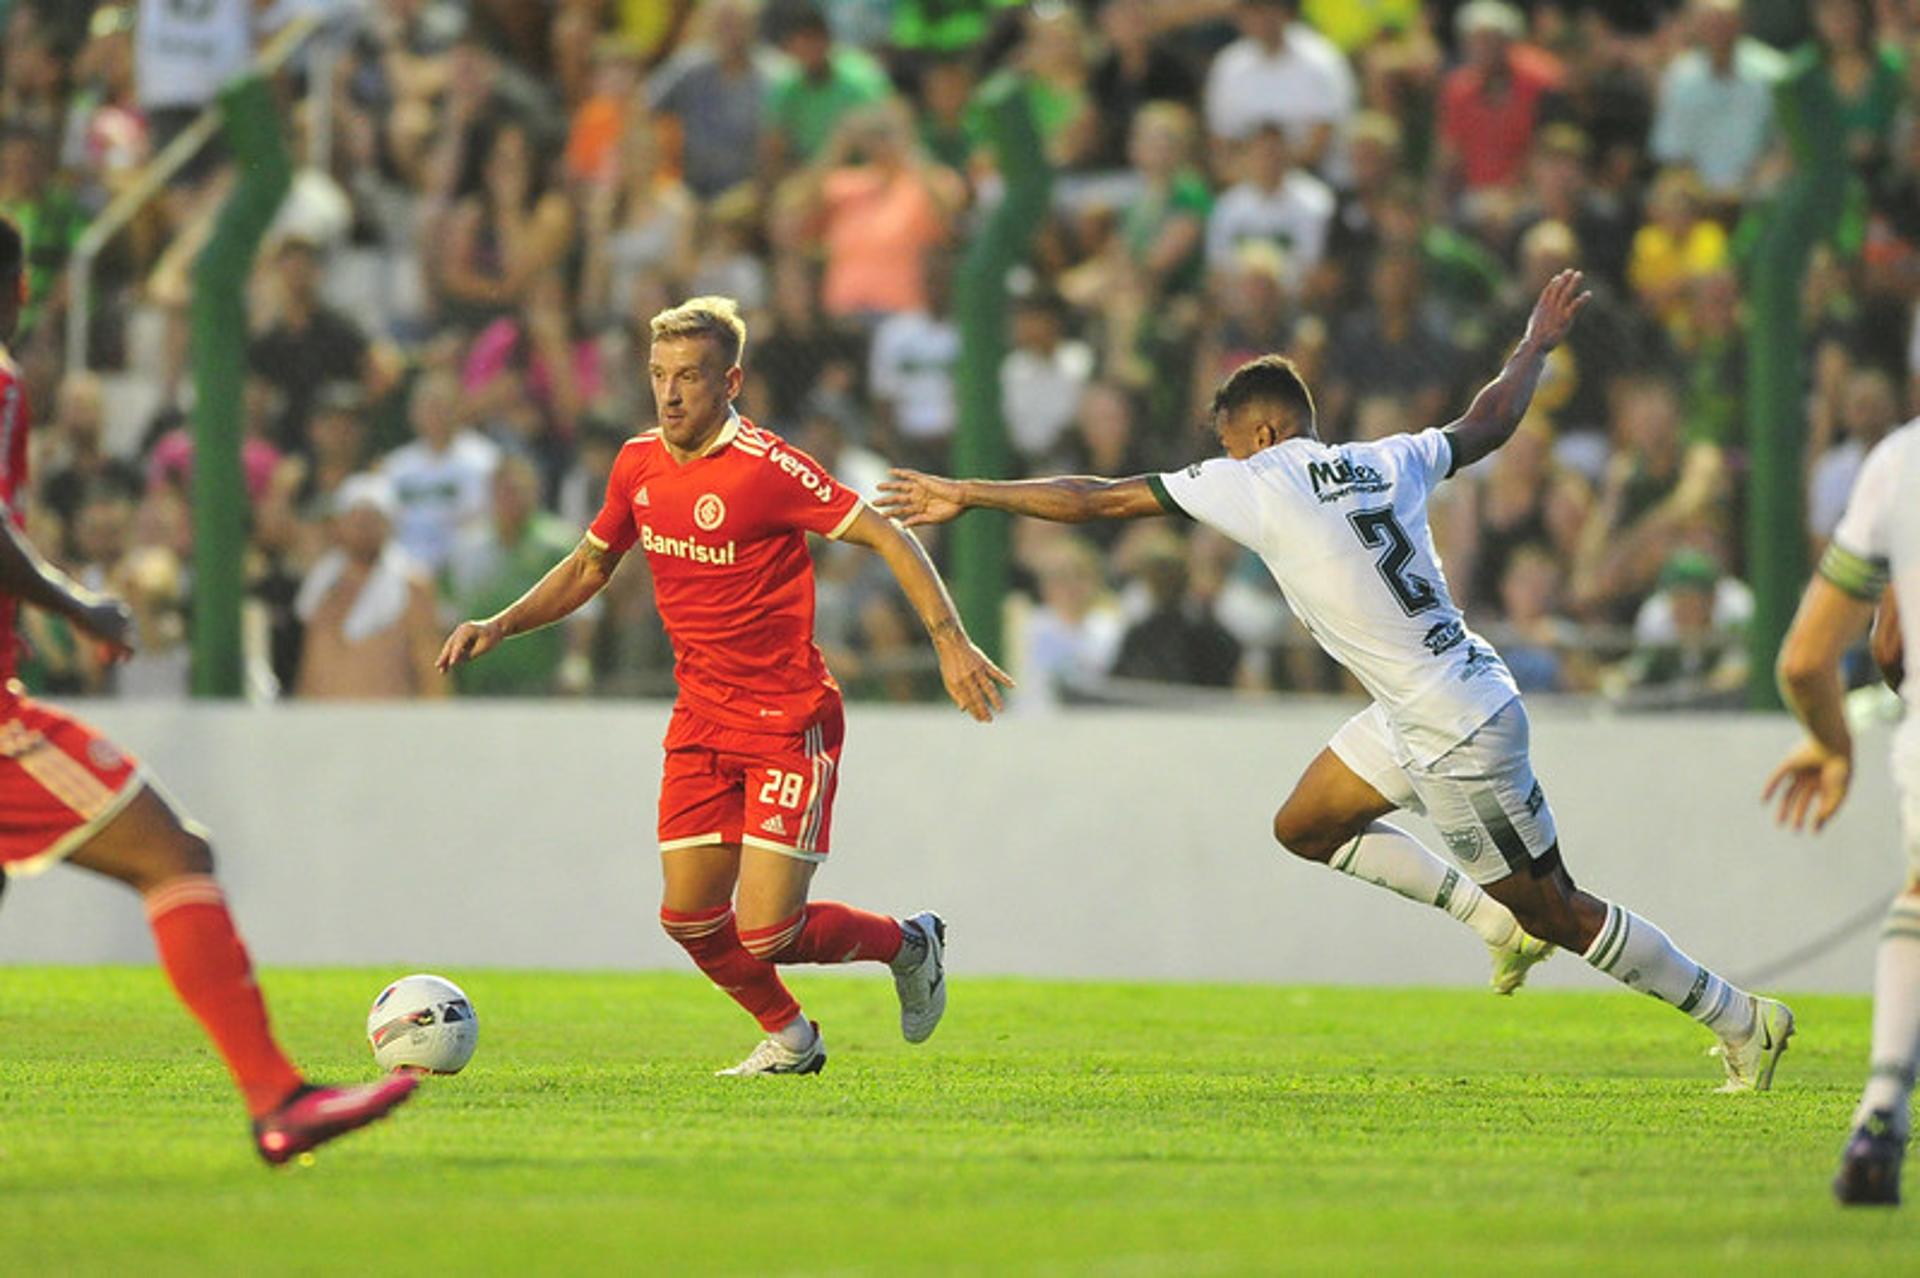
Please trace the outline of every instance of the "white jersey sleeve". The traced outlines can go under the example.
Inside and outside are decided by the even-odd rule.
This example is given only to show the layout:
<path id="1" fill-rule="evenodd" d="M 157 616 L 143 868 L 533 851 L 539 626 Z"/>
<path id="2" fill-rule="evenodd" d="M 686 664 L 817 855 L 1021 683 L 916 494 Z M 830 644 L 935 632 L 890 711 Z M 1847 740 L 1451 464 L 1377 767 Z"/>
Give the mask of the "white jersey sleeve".
<path id="1" fill-rule="evenodd" d="M 1455 446 L 1452 436 L 1440 428 L 1429 428 L 1415 433 L 1388 436 L 1378 441 L 1380 447 L 1390 452 L 1400 453 L 1410 458 L 1409 473 L 1420 475 L 1429 491 L 1454 473 L 1456 466 Z"/>
<path id="2" fill-rule="evenodd" d="M 1820 575 L 1844 592 L 1864 600 L 1876 600 L 1889 581 L 1893 517 L 1898 510 L 1897 497 L 1916 434 L 1912 427 L 1892 433 L 1871 450 L 1864 461 L 1844 513 L 1819 566 Z"/>
<path id="3" fill-rule="evenodd" d="M 1147 479 L 1162 507 L 1213 527 L 1241 545 L 1261 551 L 1261 504 L 1257 482 L 1245 463 L 1231 458 L 1219 457 Z"/>

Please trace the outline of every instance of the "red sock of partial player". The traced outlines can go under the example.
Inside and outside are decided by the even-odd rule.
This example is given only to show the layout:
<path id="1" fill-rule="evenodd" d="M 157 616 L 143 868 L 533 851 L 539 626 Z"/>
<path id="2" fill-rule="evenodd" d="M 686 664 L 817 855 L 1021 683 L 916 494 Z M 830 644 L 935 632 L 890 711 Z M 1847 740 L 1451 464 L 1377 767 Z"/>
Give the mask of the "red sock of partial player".
<path id="1" fill-rule="evenodd" d="M 252 1116 L 259 1117 L 283 1102 L 304 1081 L 273 1038 L 265 1005 L 254 978 L 248 954 L 237 933 L 220 887 L 210 876 L 192 875 L 172 879 L 146 894 L 144 902 L 160 960 L 179 998 L 202 1024 L 239 1085 Z"/>
<path id="2" fill-rule="evenodd" d="M 736 930 L 732 908 L 724 906 L 705 911 L 684 913 L 663 909 L 659 912 L 663 929 L 688 952 L 698 967 L 718 986 L 754 1017 L 769 1034 L 785 1028 L 800 1015 L 800 1007 L 771 964 L 749 953 Z"/>
<path id="3" fill-rule="evenodd" d="M 799 914 L 770 928 L 741 932 L 742 943 L 749 951 L 778 963 L 840 964 L 863 961 L 889 962 L 898 954 L 904 939 L 899 922 L 891 917 L 858 909 L 835 901 L 810 902 Z"/>

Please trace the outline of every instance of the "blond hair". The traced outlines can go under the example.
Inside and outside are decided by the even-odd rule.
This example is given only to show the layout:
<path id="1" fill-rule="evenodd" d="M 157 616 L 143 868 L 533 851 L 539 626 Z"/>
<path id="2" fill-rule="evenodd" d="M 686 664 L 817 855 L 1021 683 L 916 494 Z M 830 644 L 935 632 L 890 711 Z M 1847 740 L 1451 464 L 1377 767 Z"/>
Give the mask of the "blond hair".
<path id="1" fill-rule="evenodd" d="M 716 341 L 723 352 L 729 356 L 729 366 L 741 364 L 747 337 L 747 327 L 735 300 L 726 296 L 710 295 L 695 297 L 655 315 L 650 322 L 651 339 L 655 341 L 706 336 Z"/>

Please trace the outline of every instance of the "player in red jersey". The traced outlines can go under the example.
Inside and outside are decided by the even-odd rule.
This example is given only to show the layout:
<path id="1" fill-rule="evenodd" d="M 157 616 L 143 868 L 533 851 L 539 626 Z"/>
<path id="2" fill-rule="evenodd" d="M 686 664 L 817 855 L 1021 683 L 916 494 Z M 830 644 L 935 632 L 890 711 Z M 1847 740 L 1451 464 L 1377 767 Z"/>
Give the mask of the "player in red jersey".
<path id="1" fill-rule="evenodd" d="M 124 604 L 80 586 L 40 557 L 23 535 L 29 407 L 8 351 L 26 297 L 22 237 L 14 224 L 0 217 L 0 868 L 15 875 L 35 873 L 61 860 L 121 881 L 141 893 L 162 965 L 181 1000 L 198 1019 L 233 1073 L 253 1118 L 256 1149 L 273 1165 L 385 1115 L 413 1091 L 418 1080 L 403 1075 L 362 1087 L 318 1088 L 307 1084 L 273 1038 L 264 1002 L 212 869 L 212 853 L 202 831 L 178 815 L 132 759 L 82 722 L 25 697 L 13 676 L 17 660 L 16 611 L 22 602 L 62 615 L 119 658 L 131 652 L 132 618 Z"/>
<path id="2" fill-rule="evenodd" d="M 734 412 L 747 329 L 731 299 L 703 296 L 653 317 L 649 367 L 660 426 L 627 442 L 610 475 L 605 505 L 578 547 L 519 600 L 492 618 L 463 623 L 449 636 L 439 660 L 442 669 L 479 657 L 507 638 L 565 618 L 606 585 L 622 556 L 638 544 L 648 557 L 660 613 L 674 647 L 679 695 L 667 734 L 657 827 L 665 882 L 661 924 L 711 979 L 757 1019 L 770 1036 L 728 1074 L 817 1073 L 826 1059 L 823 1039 L 780 978 L 774 964 L 876 961 L 891 965 L 899 995 L 903 1036 L 916 1044 L 931 1035 L 945 1009 L 944 922 L 930 911 L 902 920 L 808 897 L 811 877 L 827 856 L 843 728 L 840 692 L 813 641 L 814 584 L 807 532 L 870 547 L 887 563 L 933 639 L 946 689 L 960 707 L 983 722 L 1001 707 L 998 686 L 1012 682 L 970 642 L 938 574 L 917 540 L 872 510 L 810 457 Z"/>

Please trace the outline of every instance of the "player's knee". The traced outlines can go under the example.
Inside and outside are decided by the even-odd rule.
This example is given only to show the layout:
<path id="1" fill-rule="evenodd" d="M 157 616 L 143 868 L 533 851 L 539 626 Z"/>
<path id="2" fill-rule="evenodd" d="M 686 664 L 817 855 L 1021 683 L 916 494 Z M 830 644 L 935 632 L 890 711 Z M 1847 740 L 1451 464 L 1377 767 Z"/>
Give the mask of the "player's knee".
<path id="1" fill-rule="evenodd" d="M 806 920 L 806 910 L 802 909 L 782 919 L 766 919 L 750 914 L 742 914 L 739 932 L 741 946 L 754 957 L 769 962 L 776 961 L 794 942 L 804 927 Z"/>
<path id="2" fill-rule="evenodd" d="M 1323 863 L 1329 860 L 1333 854 L 1350 836 L 1341 831 L 1329 831 L 1324 824 L 1302 814 L 1290 806 L 1283 806 L 1275 815 L 1272 826 L 1274 838 L 1291 853 L 1303 859 Z"/>
<path id="3" fill-rule="evenodd" d="M 182 828 L 160 846 L 156 858 L 157 868 L 165 877 L 204 876 L 213 874 L 214 856 L 209 840 L 197 833 Z"/>

